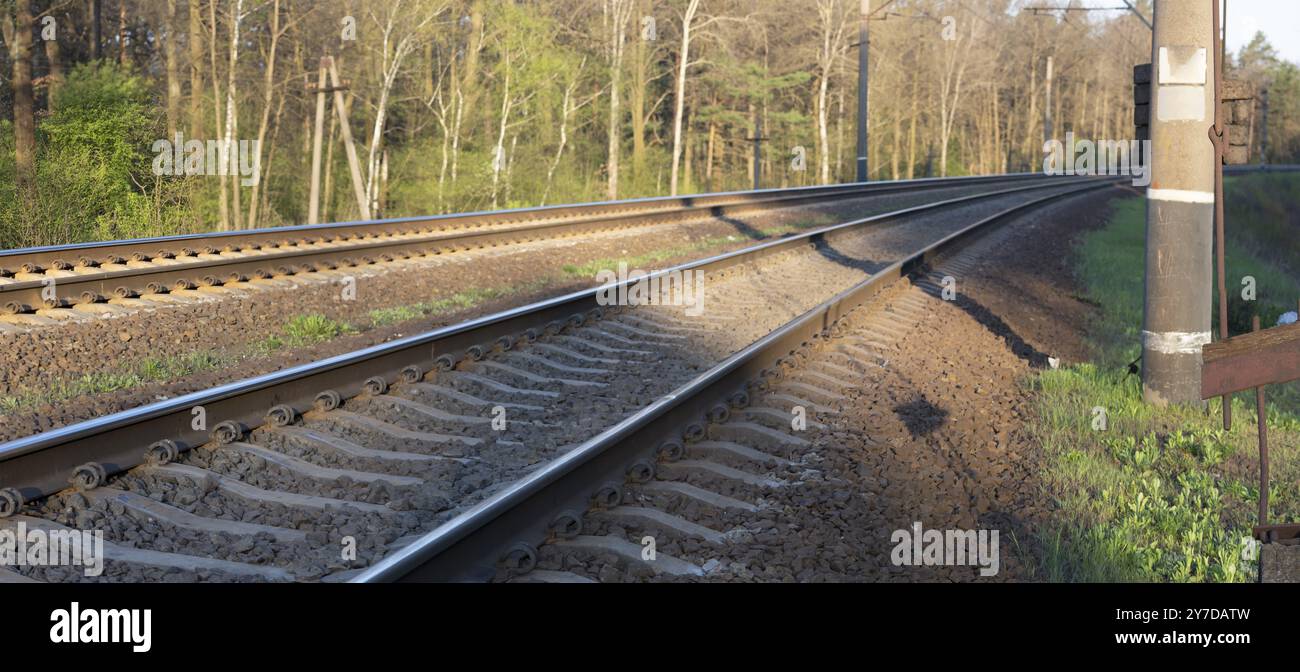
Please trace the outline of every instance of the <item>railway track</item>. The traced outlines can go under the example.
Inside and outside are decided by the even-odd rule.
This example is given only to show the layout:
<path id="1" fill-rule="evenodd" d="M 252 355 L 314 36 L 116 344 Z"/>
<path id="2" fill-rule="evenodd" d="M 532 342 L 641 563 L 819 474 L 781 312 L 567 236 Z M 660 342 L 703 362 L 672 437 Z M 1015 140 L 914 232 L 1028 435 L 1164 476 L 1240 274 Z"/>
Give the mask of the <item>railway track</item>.
<path id="1" fill-rule="evenodd" d="M 696 578 L 707 569 L 688 554 L 695 545 L 727 543 L 727 531 L 678 514 L 710 510 L 715 518 L 753 511 L 753 490 L 781 486 L 780 472 L 801 468 L 793 458 L 800 439 L 786 431 L 793 406 L 825 411 L 841 385 L 879 365 L 870 348 L 906 330 L 854 318 L 852 329 L 840 319 L 890 286 L 965 248 L 997 224 L 1034 207 L 1113 184 L 1107 180 L 1073 180 L 1002 189 L 832 226 L 670 269 L 655 276 L 699 270 L 709 277 L 703 320 L 674 305 L 601 306 L 599 289 L 583 291 L 330 359 L 75 425 L 0 446 L 0 526 L 105 529 L 106 580 L 302 581 L 481 580 L 585 580 L 597 577 L 573 569 L 586 557 L 617 557 L 635 565 L 642 548 L 627 539 L 627 529 L 658 531 L 685 557 L 663 553 L 644 572 Z M 817 365 L 785 377 L 827 335 L 847 335 L 836 352 L 820 348 Z M 20 576 L 6 571 L 0 579 L 83 580 L 75 569 L 51 568 Z"/>
<path id="2" fill-rule="evenodd" d="M 223 287 L 314 272 L 365 267 L 388 262 L 429 257 L 464 250 L 580 236 L 667 223 L 769 211 L 811 204 L 824 204 L 874 196 L 1007 183 L 1029 183 L 1045 181 L 1040 174 L 913 180 L 899 182 L 825 186 L 647 199 L 436 216 L 215 233 L 0 251 L 0 315 L 23 315 L 50 309 L 75 309 L 93 313 L 106 302 L 127 306 L 166 301 L 173 295 L 209 287 Z"/>

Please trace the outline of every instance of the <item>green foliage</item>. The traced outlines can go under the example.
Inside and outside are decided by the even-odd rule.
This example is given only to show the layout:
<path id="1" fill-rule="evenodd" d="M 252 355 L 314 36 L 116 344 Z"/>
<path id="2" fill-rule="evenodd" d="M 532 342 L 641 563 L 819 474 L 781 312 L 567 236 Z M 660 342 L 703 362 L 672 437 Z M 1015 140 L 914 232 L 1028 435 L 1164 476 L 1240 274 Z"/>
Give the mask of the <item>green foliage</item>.
<path id="1" fill-rule="evenodd" d="M 1042 536 L 1045 578 L 1057 581 L 1252 581 L 1254 568 L 1242 558 L 1243 538 L 1249 537 L 1259 493 L 1247 484 L 1252 476 L 1253 423 L 1250 407 L 1237 403 L 1234 413 L 1238 422 L 1231 433 L 1215 426 L 1216 418 L 1194 409 L 1156 409 L 1142 403 L 1140 388 L 1121 374 L 1101 371 L 1089 363 L 1068 369 L 1044 372 L 1035 383 L 1041 416 L 1034 429 L 1045 450 L 1049 493 L 1055 502 L 1056 521 Z M 1276 515 L 1296 515 L 1296 500 L 1278 489 L 1271 505 Z M 1094 430 L 1092 408 L 1106 408 L 1108 427 Z"/>
<path id="2" fill-rule="evenodd" d="M 17 194 L 13 187 L 12 166 L 0 169 L 0 187 L 16 195 L 0 207 L 0 242 L 7 246 L 57 244 L 178 233 L 185 229 L 188 187 L 182 179 L 170 183 L 151 174 L 151 157 L 146 151 L 160 135 L 157 122 L 149 116 L 152 105 L 150 90 L 141 77 L 112 62 L 95 62 L 74 67 L 55 98 L 57 112 L 42 120 L 38 128 L 37 180 L 31 194 Z M 6 126 L 6 155 L 12 144 L 12 133 Z"/>
<path id="3" fill-rule="evenodd" d="M 128 181 L 147 173 L 149 168 L 148 159 L 139 148 L 150 145 L 157 134 L 155 122 L 149 118 L 150 93 L 141 79 L 136 75 L 111 62 L 96 62 L 76 67 L 68 76 L 56 97 L 58 112 L 42 122 L 39 129 L 46 141 L 46 148 L 58 151 L 77 148 L 103 165 L 101 175 L 114 182 Z"/>
<path id="4" fill-rule="evenodd" d="M 1249 581 L 1254 579 L 1254 562 L 1243 559 L 1243 538 L 1249 537 L 1258 503 L 1254 408 L 1243 398 L 1234 400 L 1234 428 L 1224 432 L 1216 403 L 1207 412 L 1189 407 L 1157 408 L 1143 403 L 1139 379 L 1125 368 L 1140 352 L 1145 207 L 1141 198 L 1116 202 L 1109 226 L 1083 236 L 1076 273 L 1088 299 L 1102 306 L 1090 329 L 1095 362 L 1042 373 L 1033 381 L 1038 411 L 1031 430 L 1044 448 L 1046 494 L 1055 503 L 1053 523 L 1039 535 L 1043 578 L 1055 581 Z M 1273 408 L 1268 419 L 1274 437 L 1272 511 L 1276 518 L 1290 521 L 1300 515 L 1300 498 L 1290 485 L 1300 479 L 1297 440 L 1300 436 L 1300 406 Z M 1238 245 L 1229 245 L 1229 268 L 1279 273 Z M 1098 409 L 1104 409 L 1106 424 L 1097 426 Z"/>
<path id="5" fill-rule="evenodd" d="M 1294 276 L 1300 276 L 1300 266 L 1295 265 L 1300 256 L 1300 236 L 1295 234 L 1300 228 L 1300 210 L 1293 205 L 1300 201 L 1300 181 L 1295 174 L 1258 173 L 1247 175 L 1230 177 L 1225 180 L 1225 202 L 1228 230 L 1234 241 L 1240 243 L 1252 256 L 1269 261 Z M 1290 289 L 1300 295 L 1294 284 Z M 1290 304 L 1300 297 L 1292 297 Z"/>
<path id="6" fill-rule="evenodd" d="M 343 334 L 355 331 L 351 326 L 345 323 L 339 322 L 320 314 L 298 315 L 290 319 L 283 328 L 284 343 L 292 347 L 298 347 L 327 341 Z"/>
<path id="7" fill-rule="evenodd" d="M 0 117 L 0 248 L 20 247 L 26 244 L 22 229 L 18 221 L 18 198 L 16 180 L 16 162 L 9 158 L 15 155 L 13 122 Z"/>
<path id="8" fill-rule="evenodd" d="M 1251 41 L 1236 54 L 1236 70 L 1233 74 L 1252 81 L 1258 90 L 1268 89 L 1270 107 L 1268 121 L 1269 146 L 1267 159 L 1269 163 L 1300 163 L 1300 68 L 1294 63 L 1283 60 L 1261 31 L 1257 32 Z"/>
<path id="9" fill-rule="evenodd" d="M 607 196 L 612 71 L 608 17 L 598 3 L 469 2 L 446 3 L 374 2 L 375 26 L 395 16 L 387 48 L 366 48 L 342 62 L 342 77 L 351 80 L 351 127 L 359 153 L 367 159 L 382 95 L 388 94 L 379 148 L 387 152 L 390 179 L 383 184 L 383 215 L 394 217 L 600 200 Z M 85 54 L 82 48 L 63 51 L 69 67 L 60 94 L 48 102 L 47 63 L 36 57 L 37 187 L 16 193 L 14 162 L 0 160 L 0 246 L 38 245 L 213 230 L 220 222 L 222 181 L 211 178 L 152 175 L 153 141 L 164 138 L 165 81 L 160 40 L 134 41 L 120 66 L 116 61 L 71 65 Z M 820 162 L 816 107 L 824 26 L 809 3 L 756 0 L 707 8 L 710 19 L 699 18 L 685 89 L 680 193 L 750 189 L 754 116 L 762 116 L 765 187 L 818 182 Z M 965 80 L 988 84 L 958 98 L 950 87 L 926 85 L 951 77 L 951 49 L 970 45 L 932 39 L 934 25 L 894 20 L 880 24 L 871 41 L 882 57 L 871 59 L 871 151 L 872 178 L 1035 170 L 1041 163 L 1039 124 L 1021 103 L 1039 86 L 1026 69 L 1000 70 L 997 59 L 968 64 Z M 268 102 L 261 85 L 269 57 L 271 6 L 260 4 L 243 17 L 235 108 L 240 139 L 251 139 L 265 110 L 269 123 L 261 164 L 268 171 L 259 189 L 258 226 L 302 224 L 307 216 L 314 105 L 304 103 L 298 79 L 284 70 L 295 54 L 328 52 L 338 33 L 335 17 L 311 11 L 311 3 L 281 4 L 281 25 L 296 25 L 278 43 L 278 71 Z M 630 22 L 619 79 L 621 107 L 614 144 L 619 154 L 618 196 L 626 198 L 665 194 L 670 187 L 680 21 L 659 21 L 659 39 L 640 39 L 640 16 Z M 960 24 L 984 26 L 987 35 L 1034 35 L 1034 40 L 1006 40 L 1007 62 L 1033 63 L 1035 43 L 1077 43 L 1099 66 L 1082 73 L 1058 97 L 1062 120 L 1075 120 L 1075 135 L 1097 138 L 1112 131 L 1110 116 L 1093 113 L 1094 102 L 1123 93 L 1133 64 L 1150 58 L 1129 36 L 1132 16 L 1106 18 L 1083 25 L 1003 8 L 993 12 L 949 7 Z M 1261 35 L 1236 56 L 1237 73 L 1271 92 L 1270 160 L 1300 163 L 1300 68 L 1283 60 Z M 841 43 L 827 83 L 828 153 L 831 181 L 854 178 L 855 92 L 852 37 Z M 212 55 L 225 69 L 228 44 L 218 40 L 215 54 L 205 54 L 198 91 L 185 91 L 182 113 L 194 102 L 198 138 L 220 138 L 226 114 L 225 73 L 205 73 Z M 341 221 L 359 217 L 347 162 L 336 125 L 327 148 L 329 185 L 324 220 Z M 136 12 L 141 36 L 165 30 L 155 12 Z M 502 144 L 509 166 L 494 174 L 503 106 L 510 111 Z M 940 116 L 951 124 L 948 165 L 940 166 Z M 13 157 L 12 128 L 0 121 L 0 153 Z M 853 20 L 851 3 L 836 3 L 834 21 Z M 13 107 L 7 80 L 0 78 L 0 109 Z M 792 168 L 795 146 L 805 150 L 806 170 Z M 396 44 L 418 45 L 398 65 Z M 247 211 L 252 189 L 241 188 L 242 210 Z M 482 30 L 471 36 L 470 17 L 476 17 Z M 916 0 L 918 9 L 945 3 Z"/>

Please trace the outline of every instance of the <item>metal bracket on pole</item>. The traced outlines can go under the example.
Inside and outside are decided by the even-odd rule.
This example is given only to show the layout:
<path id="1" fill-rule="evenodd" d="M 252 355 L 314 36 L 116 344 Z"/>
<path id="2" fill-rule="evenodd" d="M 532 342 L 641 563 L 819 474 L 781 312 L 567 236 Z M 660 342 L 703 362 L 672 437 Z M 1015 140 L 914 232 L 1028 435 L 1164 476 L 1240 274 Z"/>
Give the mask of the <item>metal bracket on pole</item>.
<path id="1" fill-rule="evenodd" d="M 1223 65 L 1218 0 L 1209 0 L 1213 3 L 1214 77 L 1214 122 L 1209 129 L 1209 135 L 1215 151 L 1214 180 L 1215 206 L 1214 218 L 1219 318 L 1220 340 L 1229 339 L 1228 306 L 1226 279 L 1226 242 L 1223 197 L 1224 132 L 1222 122 Z M 1232 418 L 1231 395 L 1225 394 L 1222 398 L 1222 422 L 1225 430 L 1231 429 Z"/>

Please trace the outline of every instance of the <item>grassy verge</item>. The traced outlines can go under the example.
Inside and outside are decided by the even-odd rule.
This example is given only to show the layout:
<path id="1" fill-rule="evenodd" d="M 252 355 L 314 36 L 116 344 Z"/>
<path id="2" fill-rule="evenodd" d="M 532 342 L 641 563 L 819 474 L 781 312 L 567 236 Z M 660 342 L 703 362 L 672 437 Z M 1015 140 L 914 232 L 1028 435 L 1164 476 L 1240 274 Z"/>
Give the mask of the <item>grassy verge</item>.
<path id="1" fill-rule="evenodd" d="M 80 396 L 105 393 L 134 388 L 151 383 L 168 381 L 210 370 L 232 363 L 234 358 L 210 351 L 199 351 L 176 357 L 145 359 L 134 365 L 109 371 L 73 377 L 51 377 L 45 386 L 38 390 L 23 390 L 13 394 L 0 396 L 0 413 L 7 413 L 26 408 L 55 403 Z"/>
<path id="2" fill-rule="evenodd" d="M 1235 241 L 1251 251 L 1253 256 L 1270 261 L 1289 270 L 1293 275 L 1300 272 L 1296 265 L 1300 257 L 1300 210 L 1294 206 L 1300 202 L 1300 179 L 1293 174 L 1254 174 L 1245 176 L 1233 177 L 1225 179 L 1225 203 L 1230 209 L 1228 221 L 1233 231 Z M 1292 302 L 1299 298 L 1292 296 Z"/>
<path id="3" fill-rule="evenodd" d="M 1245 542 L 1255 521 L 1259 495 L 1254 405 L 1243 394 L 1234 400 L 1234 428 L 1224 432 L 1217 403 L 1204 410 L 1188 408 L 1153 408 L 1142 403 L 1139 379 L 1126 369 L 1140 354 L 1144 252 L 1144 200 L 1117 201 L 1108 227 L 1084 235 L 1076 271 L 1084 296 L 1101 307 L 1088 335 L 1096 353 L 1090 363 L 1043 373 L 1031 382 L 1037 394 L 1037 418 L 1031 427 L 1044 452 L 1044 486 L 1054 505 L 1053 523 L 1038 535 L 1042 555 L 1036 578 L 1055 581 L 1251 581 L 1257 571 Z M 1295 385 L 1270 387 L 1271 513 L 1274 520 L 1300 520 L 1300 500 L 1294 484 L 1300 480 L 1300 396 Z M 1264 312 L 1297 286 L 1294 272 L 1257 253 L 1249 237 L 1241 234 L 1229 243 L 1229 278 L 1250 274 L 1257 279 L 1260 301 L 1248 308 Z M 1245 227 L 1232 211 L 1228 220 Z"/>
<path id="4" fill-rule="evenodd" d="M 265 356 L 285 346 L 298 347 L 326 341 L 343 334 L 355 332 L 353 328 L 320 315 L 299 315 L 289 319 L 281 329 L 281 333 L 253 344 L 243 351 L 221 352 L 202 350 L 175 357 L 147 358 L 131 365 L 79 376 L 52 376 L 43 388 L 22 390 L 0 397 L 0 413 L 7 413 L 61 402 L 78 397 L 134 389 L 150 384 L 167 382 L 233 365 L 250 356 Z"/>

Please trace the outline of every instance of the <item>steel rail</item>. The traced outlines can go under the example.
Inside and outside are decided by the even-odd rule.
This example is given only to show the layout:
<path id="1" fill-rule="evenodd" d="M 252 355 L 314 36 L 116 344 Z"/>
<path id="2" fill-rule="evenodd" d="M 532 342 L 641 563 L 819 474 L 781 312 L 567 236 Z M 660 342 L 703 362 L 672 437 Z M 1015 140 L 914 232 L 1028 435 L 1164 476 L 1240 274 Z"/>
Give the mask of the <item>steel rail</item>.
<path id="1" fill-rule="evenodd" d="M 0 515 L 11 515 L 20 504 L 64 490 L 78 467 L 91 463 L 108 476 L 148 462 L 154 451 L 185 450 L 210 442 L 230 443 L 264 422 L 273 408 L 287 408 L 298 414 L 314 408 L 331 409 L 336 402 L 367 392 L 380 393 L 396 381 L 416 382 L 433 369 L 449 370 L 465 359 L 479 360 L 488 352 L 584 323 L 605 310 L 597 303 L 602 287 L 594 287 L 454 325 L 245 380 L 238 381 L 0 444 Z M 716 271 L 804 246 L 815 245 L 859 227 L 1019 192 L 1069 186 L 1061 181 L 1045 185 L 1030 185 L 944 200 L 825 227 L 659 271 L 659 275 L 689 270 Z M 204 429 L 192 425 L 199 406 L 209 423 Z M 147 449 L 140 443 L 154 441 Z"/>
<path id="2" fill-rule="evenodd" d="M 724 420 L 732 409 L 747 405 L 750 393 L 779 377 L 795 351 L 830 333 L 838 320 L 889 285 L 965 247 L 992 229 L 991 224 L 1051 201 L 1110 186 L 1114 180 L 1107 181 L 1049 195 L 1008 208 L 960 230 L 891 265 L 771 333 L 638 412 L 388 556 L 353 578 L 353 582 L 430 581 L 482 581 L 494 578 L 502 560 L 527 568 L 537 559 L 537 547 L 562 525 L 559 514 L 587 510 L 600 491 L 620 491 L 630 470 L 654 464 L 657 453 L 678 454 L 687 437 L 701 437 L 708 422 Z M 830 232 L 811 233 L 814 240 Z"/>
<path id="3" fill-rule="evenodd" d="M 1262 173 L 1285 172 L 1300 172 L 1300 165 L 1294 164 L 1247 164 L 1245 165 L 1225 165 L 1223 168 L 1225 174 L 1244 174 L 1262 172 Z"/>
<path id="4" fill-rule="evenodd" d="M 423 217 L 226 232 L 0 251 L 0 310 L 11 314 L 169 292 L 328 269 L 358 267 L 385 261 L 626 228 L 683 220 L 706 214 L 717 217 L 795 206 L 803 203 L 1011 181 L 1051 180 L 1040 174 L 1007 175 L 822 186 L 656 198 Z"/>
<path id="5" fill-rule="evenodd" d="M 74 261 L 92 251 L 111 251 L 124 257 L 136 252 L 150 253 L 163 249 L 180 251 L 186 245 L 275 242 L 295 240 L 302 235 L 322 232 L 338 236 L 388 231 L 391 226 L 409 232 L 409 224 L 447 223 L 447 229 L 472 224 L 508 223 L 590 215 L 595 216 L 618 215 L 655 208 L 666 209 L 730 204 L 746 199 L 846 192 L 885 192 L 924 187 L 942 187 L 1045 176 L 1039 173 L 1014 173 L 1003 175 L 945 178 L 928 178 L 860 184 L 856 183 L 736 192 L 719 192 L 671 197 L 655 197 L 450 214 L 263 228 L 241 231 L 199 233 L 158 237 L 0 250 L 0 266 L 10 267 L 29 261 L 38 263 L 61 259 Z"/>

